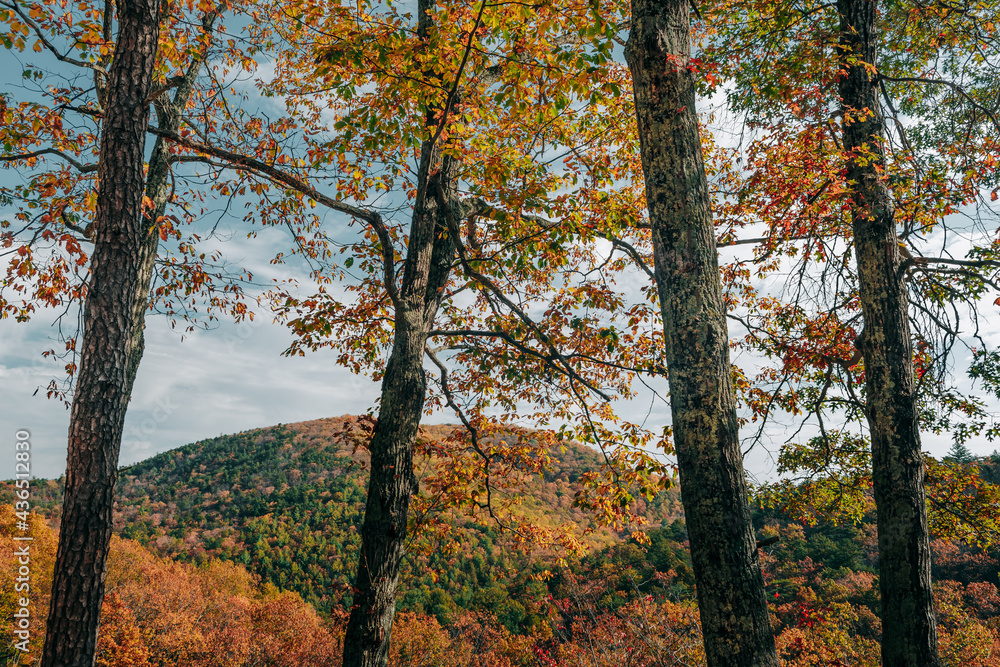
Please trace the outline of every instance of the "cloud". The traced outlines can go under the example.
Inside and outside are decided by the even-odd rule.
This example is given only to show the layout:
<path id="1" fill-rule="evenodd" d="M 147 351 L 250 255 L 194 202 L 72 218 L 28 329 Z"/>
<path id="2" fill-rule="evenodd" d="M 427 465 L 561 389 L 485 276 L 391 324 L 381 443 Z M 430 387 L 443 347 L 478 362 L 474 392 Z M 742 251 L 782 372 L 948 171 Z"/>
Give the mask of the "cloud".
<path id="1" fill-rule="evenodd" d="M 211 331 L 200 331 L 181 337 L 163 318 L 151 317 L 147 320 L 146 349 L 126 419 L 120 462 L 125 466 L 193 441 L 259 427 L 351 413 L 363 413 L 373 406 L 380 390 L 377 384 L 337 366 L 333 350 L 290 359 L 280 355 L 292 339 L 283 326 L 265 321 L 255 324 L 226 323 Z M 42 362 L 39 354 L 47 345 L 48 327 L 44 320 L 18 325 L 6 320 L 0 325 L 0 375 L 5 391 L 5 407 L 0 424 L 0 436 L 12 440 L 17 429 L 28 429 L 32 434 L 32 470 L 36 477 L 59 477 L 65 470 L 69 412 L 60 402 L 44 398 L 44 385 L 62 372 L 59 364 Z M 13 476 L 13 457 L 6 476 Z"/>

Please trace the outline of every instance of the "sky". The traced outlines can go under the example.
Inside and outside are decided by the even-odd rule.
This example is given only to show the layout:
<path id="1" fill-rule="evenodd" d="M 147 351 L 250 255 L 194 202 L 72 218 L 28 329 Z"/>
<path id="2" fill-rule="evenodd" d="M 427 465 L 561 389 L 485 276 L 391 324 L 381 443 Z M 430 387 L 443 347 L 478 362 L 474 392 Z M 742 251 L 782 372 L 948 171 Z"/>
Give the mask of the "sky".
<path id="1" fill-rule="evenodd" d="M 147 318 L 146 348 L 127 415 L 119 464 L 131 465 L 163 451 L 206 438 L 273 425 L 370 411 L 375 406 L 380 386 L 337 365 L 335 351 L 328 349 L 292 357 L 281 356 L 293 340 L 289 331 L 262 310 L 253 320 L 239 323 L 224 320 L 211 329 L 185 333 L 173 328 L 165 317 L 153 313 Z M 27 325 L 8 318 L 0 321 L 0 383 L 5 401 L 0 416 L 0 438 L 13 443 L 16 431 L 27 430 L 32 434 L 32 470 L 35 477 L 54 478 L 65 472 L 69 411 L 61 401 L 47 398 L 45 388 L 52 379 L 62 379 L 62 361 L 42 358 L 42 352 L 54 346 L 54 313 L 44 311 Z M 777 421 L 768 432 L 768 440 L 749 451 L 745 463 L 752 480 L 764 481 L 775 477 L 775 450 L 794 431 L 793 423 Z M 667 386 L 655 386 L 660 396 L 643 390 L 635 400 L 615 405 L 620 415 L 657 431 L 669 421 L 669 407 L 662 398 Z M 241 261 L 263 273 L 269 269 L 260 257 L 247 261 L 260 249 L 244 239 L 230 241 L 233 255 L 245 251 Z M 939 456 L 948 450 L 950 440 L 925 433 L 923 446 Z M 456 423 L 452 414 L 437 412 L 424 420 L 428 423 Z M 9 447 L 10 459 L 6 465 L 0 460 L 0 478 L 13 477 L 13 447 Z M 993 451 L 992 445 L 973 442 L 968 445 L 976 455 Z M 744 355 L 733 360 L 749 369 L 756 363 Z"/>
<path id="2" fill-rule="evenodd" d="M 337 367 L 333 351 L 316 352 L 306 357 L 281 357 L 292 339 L 286 329 L 261 316 L 253 324 L 225 322 L 212 331 L 197 331 L 182 337 L 165 319 L 154 315 L 147 320 L 146 348 L 127 415 L 120 460 L 121 465 L 129 465 L 166 450 L 200 439 L 272 425 L 347 414 L 363 413 L 375 403 L 379 388 L 375 383 Z M 45 398 L 45 385 L 62 374 L 61 363 L 44 360 L 39 354 L 51 344 L 47 317 L 28 324 L 17 324 L 8 319 L 0 322 L 0 384 L 3 388 L 4 406 L 0 423 L 0 437 L 13 442 L 15 432 L 23 428 L 32 433 L 32 464 L 35 477 L 59 477 L 65 470 L 69 412 L 60 401 Z M 0 473 L 0 477 L 13 476 L 13 454 L 6 474 Z"/>
<path id="3" fill-rule="evenodd" d="M 171 328 L 167 318 L 153 314 L 147 318 L 146 347 L 126 421 L 120 459 L 123 466 L 196 440 L 277 424 L 365 412 L 373 409 L 379 394 L 378 385 L 337 365 L 335 349 L 309 353 L 304 357 L 281 356 L 293 340 L 289 331 L 262 309 L 252 322 L 235 323 L 223 320 L 210 329 L 185 333 Z M 0 441 L 14 442 L 16 433 L 25 429 L 32 434 L 32 471 L 36 477 L 57 478 L 65 469 L 69 411 L 61 401 L 47 398 L 45 388 L 51 380 L 63 378 L 62 361 L 43 357 L 42 352 L 58 344 L 55 338 L 56 313 L 42 311 L 29 323 L 18 323 L 9 318 L 0 320 L 0 389 L 4 398 L 0 416 Z M 277 247 L 288 244 L 282 235 L 247 240 L 235 216 L 220 218 L 223 251 L 230 260 L 253 271 L 262 280 L 287 277 L 293 268 L 276 269 L 268 261 Z M 669 421 L 669 407 L 662 398 L 667 387 L 655 386 L 660 396 L 644 390 L 635 400 L 615 407 L 623 417 L 657 431 Z M 791 433 L 793 426 L 777 423 L 769 432 L 771 449 L 756 447 L 747 455 L 746 466 L 752 478 L 763 481 L 775 475 L 774 451 Z M 946 437 L 926 436 L 924 446 L 938 456 L 950 446 Z M 14 476 L 13 446 L 0 449 L 12 453 L 7 464 L 0 459 L 0 478 Z M 20 66 L 0 68 L 0 85 L 17 83 L 4 78 L 19 75 Z M 456 422 L 451 414 L 438 413 L 426 418 L 428 423 Z M 992 452 L 992 445 L 968 443 L 975 454 Z M 744 357 L 733 359 L 750 373 L 757 362 Z M 16 175 L 0 173 L 0 183 L 9 183 Z M 749 245 L 726 253 L 751 252 Z M 7 51 L 0 58 L 14 57 Z"/>
<path id="4" fill-rule="evenodd" d="M 351 414 L 361 414 L 375 409 L 381 387 L 366 377 L 356 375 L 336 363 L 337 351 L 333 348 L 291 357 L 282 354 L 293 341 L 292 333 L 265 308 L 255 306 L 255 318 L 238 323 L 223 318 L 205 330 L 184 331 L 182 322 L 175 330 L 166 316 L 150 312 L 146 318 L 145 349 L 126 419 L 119 464 L 127 466 L 167 450 L 203 439 L 278 424 Z M 69 411 L 60 400 L 46 398 L 46 386 L 53 380 L 63 380 L 65 360 L 43 357 L 43 351 L 59 347 L 56 312 L 42 310 L 28 323 L 17 323 L 12 318 L 0 319 L 0 382 L 5 404 L 0 414 L 0 437 L 14 442 L 15 433 L 25 429 L 32 434 L 32 473 L 38 478 L 55 478 L 65 473 Z M 227 262 L 250 270 L 259 284 L 294 277 L 307 291 L 312 284 L 303 266 L 270 264 L 274 253 L 287 249 L 288 239 L 283 230 L 261 230 L 250 240 L 240 219 L 242 206 L 231 206 L 238 214 L 209 215 L 203 224 L 216 227 L 216 240 L 208 245 L 223 251 Z M 662 399 L 667 387 L 662 381 L 656 393 L 644 390 L 637 399 L 616 406 L 625 419 L 645 423 L 658 432 L 669 420 L 669 407 Z M 437 412 L 425 418 L 425 423 L 458 423 L 451 412 Z M 13 477 L 14 455 L 0 474 L 0 478 Z M 325 223 L 335 227 L 345 221 L 332 215 Z"/>

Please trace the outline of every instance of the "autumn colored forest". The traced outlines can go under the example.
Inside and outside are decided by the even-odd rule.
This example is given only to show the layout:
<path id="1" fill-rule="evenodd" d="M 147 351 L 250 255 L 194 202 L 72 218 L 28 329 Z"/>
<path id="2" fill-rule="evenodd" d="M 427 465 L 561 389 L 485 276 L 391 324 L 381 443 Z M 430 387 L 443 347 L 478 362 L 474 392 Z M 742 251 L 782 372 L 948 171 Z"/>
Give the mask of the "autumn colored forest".
<path id="1" fill-rule="evenodd" d="M 781 665 L 1000 666 L 1000 457 L 985 455 L 1000 434 L 1000 210 L 1000 3 L 981 0 L 0 0 L 0 275 L 0 322 L 24 334 L 16 371 L 41 355 L 56 375 L 30 390 L 68 409 L 65 474 L 53 482 L 32 478 L 33 456 L 53 456 L 23 424 L 11 425 L 15 478 L 4 487 L 3 540 L 0 600 L 11 620 L 0 649 L 7 663 L 59 667 L 106 665 L 452 665 L 777 667 Z M 129 408 L 177 368 L 152 375 L 149 357 L 166 357 L 150 324 L 165 321 L 180 337 L 263 320 L 281 332 L 285 357 L 307 357 L 332 390 L 354 375 L 376 388 L 362 415 L 274 426 L 172 448 L 152 426 L 153 458 L 121 467 Z M 279 373 L 278 360 L 261 357 L 248 372 L 265 384 Z M 209 410 L 227 397 L 188 387 Z M 757 479 L 753 455 L 772 460 L 773 474 Z"/>
<path id="2" fill-rule="evenodd" d="M 273 427 L 199 442 L 162 454 L 122 472 L 97 661 L 101 666 L 192 665 L 340 665 L 345 620 L 350 604 L 351 561 L 358 548 L 368 454 L 344 439 L 344 418 Z M 588 551 L 559 564 L 557 552 L 456 514 L 445 519 L 447 530 L 419 529 L 406 561 L 389 665 L 686 665 L 704 662 L 683 513 L 675 488 L 636 508 L 647 523 L 648 542 L 600 526 L 593 514 L 574 506 L 574 480 L 601 467 L 597 453 L 574 443 L 553 452 L 548 471 L 525 479 L 520 511 L 533 522 L 572 523 Z M 858 523 L 804 525 L 776 507 L 758 506 L 752 517 L 759 536 L 778 539 L 762 550 L 762 563 L 780 659 L 787 665 L 878 665 L 877 539 L 870 515 Z M 934 539 L 934 587 L 945 664 L 995 665 L 1000 647 L 1000 552 Z M 40 488 L 31 531 L 41 555 L 38 588 L 44 590 L 53 566 L 62 485 L 52 480 Z M 2 566 L 4 615 L 13 614 L 13 556 L 6 549 Z M 980 476 L 1000 478 L 1000 456 L 979 461 L 948 461 L 949 467 L 979 466 Z M 13 508 L 3 506 L 4 537 L 13 535 Z M 426 436 L 441 438 L 450 429 L 436 426 Z M 48 599 L 40 597 L 33 611 L 43 612 Z M 14 490 L 8 483 L 3 500 L 12 502 Z M 8 630 L 3 646 L 14 644 Z M 426 458 L 417 468 L 430 469 Z"/>

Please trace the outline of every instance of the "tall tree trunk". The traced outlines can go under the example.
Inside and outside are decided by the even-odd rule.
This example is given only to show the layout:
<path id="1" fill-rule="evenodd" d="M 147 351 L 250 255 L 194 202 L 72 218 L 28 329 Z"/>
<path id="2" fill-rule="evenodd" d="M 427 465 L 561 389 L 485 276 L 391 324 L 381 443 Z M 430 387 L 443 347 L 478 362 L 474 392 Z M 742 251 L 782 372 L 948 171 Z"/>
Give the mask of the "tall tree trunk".
<path id="1" fill-rule="evenodd" d="M 146 212 L 144 240 L 139 253 L 140 266 L 136 288 L 136 297 L 131 316 L 132 340 L 127 373 L 127 393 L 130 398 L 144 349 L 144 327 L 160 237 L 157 228 L 157 222 L 165 213 L 170 197 L 170 142 L 159 136 L 155 140 L 148 165 L 145 189 L 145 195 L 152 205 Z M 172 98 L 162 95 L 154 101 L 158 129 L 176 134 L 180 130 L 181 120 L 194 89 L 194 85 L 211 42 L 207 39 L 203 51 L 192 54 L 192 60 L 177 86 Z M 212 10 L 202 18 L 202 30 L 209 37 L 220 12 Z"/>
<path id="2" fill-rule="evenodd" d="M 885 126 L 877 94 L 878 74 L 868 69 L 876 67 L 877 7 L 875 0 L 838 0 L 842 75 L 839 84 L 844 113 L 843 124 L 844 147 L 850 156 L 846 166 L 846 177 L 852 189 L 853 234 L 858 267 L 860 295 L 865 327 L 860 346 L 865 365 L 866 409 L 871 438 L 874 496 L 877 510 L 882 618 L 882 664 L 886 667 L 925 667 L 938 665 L 936 621 L 931 590 L 931 562 L 924 491 L 924 469 L 920 443 L 906 285 L 894 217 L 894 202 L 883 180 Z"/>
<path id="3" fill-rule="evenodd" d="M 451 206 L 457 199 L 457 162 L 449 157 L 442 158 L 430 140 L 423 145 L 410 237 L 400 291 L 395 310 L 395 325 L 393 347 L 383 380 L 378 423 L 370 445 L 371 463 L 365 515 L 361 532 L 362 546 L 358 565 L 353 602 L 344 643 L 343 667 L 383 667 L 387 665 L 401 561 L 404 554 L 410 497 L 419 489 L 412 466 L 414 448 L 426 394 L 426 380 L 423 366 L 424 346 L 438 309 L 455 257 L 455 244 L 446 232 L 449 212 L 442 210 L 440 200 Z"/>
<path id="4" fill-rule="evenodd" d="M 354 587 L 353 601 L 344 641 L 343 667 L 386 667 L 388 660 L 401 562 L 405 552 L 410 497 L 419 490 L 412 466 L 414 449 L 426 394 L 426 378 L 423 366 L 425 344 L 442 300 L 456 254 L 456 244 L 447 232 L 449 216 L 458 208 L 457 159 L 443 155 L 435 141 L 438 122 L 448 122 L 431 109 L 424 120 L 429 137 L 422 145 L 417 177 L 417 187 L 401 283 L 394 304 L 394 342 L 382 384 L 378 422 L 370 444 L 371 462 L 365 515 L 361 532 L 362 544 Z M 431 11 L 436 0 L 418 0 L 418 38 L 427 39 L 432 25 Z M 392 294 L 393 286 L 385 286 Z"/>
<path id="5" fill-rule="evenodd" d="M 118 4 L 119 33 L 109 77 L 99 157 L 100 178 L 94 223 L 95 245 L 91 260 L 91 274 L 84 310 L 84 330 L 80 365 L 71 414 L 65 493 L 45 645 L 41 664 L 45 667 L 90 667 L 94 664 L 108 550 L 112 529 L 112 508 L 120 444 L 129 395 L 129 369 L 133 346 L 132 323 L 146 231 L 142 216 L 144 147 L 158 34 L 158 3 L 154 0 L 121 0 Z"/>
<path id="6" fill-rule="evenodd" d="M 655 274 L 664 322 L 674 438 L 708 666 L 778 666 L 777 658 L 751 520 L 739 441 L 735 399 L 728 349 L 728 336 L 709 195 L 697 123 L 693 72 L 688 69 L 691 41 L 688 0 L 632 0 L 632 27 L 625 53 L 632 75 L 648 207 L 653 237 Z"/>

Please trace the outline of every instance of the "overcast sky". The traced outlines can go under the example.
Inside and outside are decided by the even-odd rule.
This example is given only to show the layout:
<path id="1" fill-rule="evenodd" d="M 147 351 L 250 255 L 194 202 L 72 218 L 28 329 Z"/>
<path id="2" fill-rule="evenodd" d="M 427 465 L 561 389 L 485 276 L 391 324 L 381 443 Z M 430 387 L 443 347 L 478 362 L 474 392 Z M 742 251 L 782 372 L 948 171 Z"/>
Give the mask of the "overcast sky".
<path id="1" fill-rule="evenodd" d="M 120 463 L 125 466 L 192 441 L 264 426 L 368 411 L 375 404 L 379 387 L 365 378 L 354 375 L 335 364 L 336 352 L 329 350 L 293 358 L 280 356 L 292 341 L 288 331 L 262 311 L 253 323 L 234 324 L 223 320 L 215 329 L 180 335 L 162 316 L 152 315 L 147 319 L 146 349 L 128 413 Z M 42 311 L 28 324 L 19 324 L 9 318 L 0 320 L 0 389 L 4 398 L 0 416 L 0 439 L 13 443 L 17 431 L 24 428 L 32 433 L 32 470 L 37 477 L 56 477 L 64 473 L 69 412 L 60 401 L 46 398 L 45 386 L 53 379 L 62 379 L 64 361 L 42 358 L 42 351 L 58 346 L 54 329 L 55 313 Z M 236 217 L 221 217 L 222 236 L 230 238 L 220 246 L 231 261 L 251 269 L 260 280 L 283 277 L 267 262 L 278 247 L 288 241 L 262 233 L 258 239 L 248 240 Z M 629 404 L 618 406 L 619 415 L 657 431 L 669 421 L 669 406 L 648 391 Z M 760 480 L 774 475 L 772 454 L 758 446 L 747 458 L 747 471 Z M 20 63 L 15 67 L 1 68 L 0 83 L 12 92 L 19 84 Z M 950 444 L 946 437 L 925 436 L 925 448 L 942 455 Z M 769 434 L 773 450 L 792 433 L 779 423 Z M 13 477 L 13 454 L 5 464 L 0 460 L 0 478 Z M 976 454 L 986 454 L 994 448 L 987 442 L 972 442 L 969 446 Z M 426 421 L 435 423 L 456 421 L 452 415 L 436 414 Z M 753 360 L 738 357 L 735 362 L 752 372 Z M 3 183 L 17 176 L 9 171 L 0 174 Z M 955 365 L 961 374 L 968 364 L 961 358 Z M 992 343 L 1000 346 L 1000 335 L 991 332 Z M 743 246 L 738 252 L 751 253 L 750 246 Z M 719 136 L 720 143 L 729 144 L 727 138 Z M 3 58 L 15 57 L 8 50 Z"/>
<path id="2" fill-rule="evenodd" d="M 292 341 L 289 332 L 264 312 L 251 323 L 222 322 L 216 329 L 183 334 L 171 329 L 166 318 L 152 314 L 147 320 L 146 349 L 128 413 L 120 463 L 127 466 L 163 451 L 201 439 L 270 425 L 365 412 L 373 407 L 380 391 L 377 385 L 336 365 L 334 350 L 310 353 L 305 357 L 280 356 Z M 19 428 L 32 432 L 33 472 L 37 477 L 57 477 L 64 472 L 69 411 L 59 401 L 45 398 L 45 386 L 54 378 L 61 378 L 63 362 L 42 358 L 41 352 L 54 346 L 53 313 L 41 313 L 29 324 L 18 324 L 9 318 L 0 321 L 0 383 L 4 398 L 0 429 L 0 437 L 12 443 Z M 624 417 L 658 430 L 669 421 L 669 406 L 646 391 L 638 399 L 617 408 Z M 774 476 L 773 453 L 760 446 L 748 455 L 747 467 L 752 476 L 760 480 Z M 924 447 L 940 455 L 951 445 L 947 438 L 924 434 Z M 772 450 L 791 434 L 791 428 L 778 424 L 769 432 Z M 972 442 L 969 446 L 977 455 L 993 451 L 991 443 Z M 435 414 L 427 420 L 436 423 L 456 421 L 449 414 Z M 0 469 L 11 470 L 0 477 L 13 477 L 13 456 Z M 743 357 L 735 360 L 746 367 L 753 361 Z M 1000 344 L 995 333 L 991 342 Z"/>
<path id="3" fill-rule="evenodd" d="M 292 358 L 279 356 L 291 341 L 286 329 L 261 317 L 255 325 L 224 323 L 213 331 L 197 331 L 182 338 L 164 319 L 153 315 L 147 322 L 146 347 L 126 421 L 120 463 L 125 466 L 161 452 L 196 440 L 258 427 L 352 413 L 363 413 L 374 404 L 379 387 L 336 366 L 334 352 L 328 351 Z M 51 344 L 48 323 L 41 317 L 29 325 L 0 321 L 0 380 L 4 395 L 2 437 L 12 441 L 18 428 L 32 432 L 33 472 L 38 477 L 58 477 L 65 469 L 69 412 L 60 401 L 45 398 L 45 384 L 61 374 L 61 364 L 42 360 L 39 353 Z"/>

